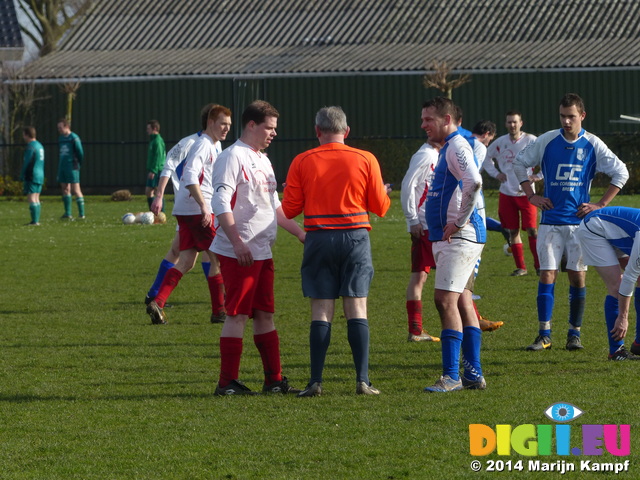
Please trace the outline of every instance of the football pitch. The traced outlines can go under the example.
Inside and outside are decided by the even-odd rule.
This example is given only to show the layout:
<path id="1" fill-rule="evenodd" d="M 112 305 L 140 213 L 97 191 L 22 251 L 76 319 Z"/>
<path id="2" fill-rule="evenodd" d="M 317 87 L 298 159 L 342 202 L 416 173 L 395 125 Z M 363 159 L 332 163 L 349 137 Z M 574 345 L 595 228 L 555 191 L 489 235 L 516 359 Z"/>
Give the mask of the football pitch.
<path id="1" fill-rule="evenodd" d="M 27 201 L 0 201 L 0 479 L 377 479 L 558 478 L 563 467 L 567 478 L 640 478 L 640 414 L 635 403 L 640 362 L 608 362 L 603 307 L 605 288 L 593 269 L 587 273 L 587 303 L 582 335 L 584 351 L 565 351 L 568 310 L 568 282 L 562 273 L 556 286 L 553 349 L 541 352 L 523 351 L 537 334 L 536 294 L 537 282 L 526 240 L 525 253 L 530 275 L 510 278 L 514 259 L 503 254 L 503 236 L 490 231 L 475 289 L 481 315 L 506 323 L 500 330 L 483 334 L 482 359 L 488 390 L 435 394 L 422 393 L 441 375 L 440 344 L 407 342 L 405 291 L 409 275 L 409 240 L 397 192 L 393 192 L 391 210 L 383 220 L 372 215 L 372 243 L 375 271 L 369 302 L 371 334 L 370 369 L 372 384 L 381 390 L 381 396 L 356 396 L 354 372 L 343 315 L 335 318 L 321 397 L 299 398 L 285 396 L 213 397 L 219 369 L 219 325 L 211 325 L 209 295 L 200 265 L 184 277 L 169 301 L 168 325 L 151 325 L 142 302 L 176 229 L 173 217 L 164 225 L 122 225 L 122 214 L 146 210 L 144 196 L 129 202 L 112 202 L 108 197 L 86 197 L 87 220 L 63 223 L 60 197 L 43 197 L 41 227 L 30 227 Z M 276 270 L 276 323 L 280 336 L 283 370 L 292 385 L 301 389 L 308 380 L 309 303 L 301 294 L 299 268 L 303 246 L 281 229 L 274 251 Z M 556 455 L 558 425 L 543 413 L 557 402 L 567 402 L 584 412 L 571 423 L 570 448 L 587 448 L 582 425 L 631 425 L 629 456 L 613 456 L 603 444 L 596 450 L 603 455 Z M 469 424 L 483 424 L 496 432 L 496 425 L 552 425 L 550 453 L 538 451 L 536 431 L 513 449 L 504 455 L 471 456 Z M 240 377 L 252 390 L 261 390 L 263 379 L 260 357 L 247 327 Z M 432 300 L 433 279 L 428 279 L 424 294 L 425 329 L 439 336 L 439 322 Z M 619 196 L 612 203 L 640 207 L 640 196 Z M 488 215 L 497 217 L 497 194 L 487 194 Z M 618 474 L 593 471 L 610 465 L 627 469 Z M 632 310 L 627 347 L 635 334 L 635 314 Z M 526 447 L 531 455 L 517 453 Z"/>

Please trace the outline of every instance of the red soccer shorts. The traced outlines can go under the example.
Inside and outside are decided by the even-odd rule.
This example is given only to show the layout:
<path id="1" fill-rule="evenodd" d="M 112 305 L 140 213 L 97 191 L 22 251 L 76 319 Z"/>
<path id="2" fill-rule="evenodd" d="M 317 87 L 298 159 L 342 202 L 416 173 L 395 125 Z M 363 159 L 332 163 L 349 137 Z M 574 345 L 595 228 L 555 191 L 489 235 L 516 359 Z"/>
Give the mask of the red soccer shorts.
<path id="1" fill-rule="evenodd" d="M 500 193 L 498 213 L 503 228 L 511 230 L 515 230 L 531 228 L 537 228 L 537 208 L 529 202 L 526 196 L 511 196 Z M 521 215 L 521 228 L 518 224 Z"/>
<path id="2" fill-rule="evenodd" d="M 194 249 L 198 251 L 205 251 L 209 249 L 215 236 L 215 230 L 213 226 L 213 221 L 214 217 L 212 214 L 212 224 L 208 227 L 201 226 L 202 215 L 176 215 L 179 227 L 179 251 Z"/>
<path id="3" fill-rule="evenodd" d="M 226 295 L 225 304 L 226 311 L 228 316 L 245 315 L 252 317 L 255 309 L 274 314 L 274 264 L 272 259 L 254 261 L 251 266 L 245 267 L 239 265 L 237 259 L 224 256 L 218 254 Z"/>
<path id="4" fill-rule="evenodd" d="M 411 247 L 411 272 L 423 272 L 430 273 L 430 269 L 436 266 L 434 257 L 432 251 L 432 243 L 429 239 L 428 230 L 424 230 L 424 236 L 417 238 L 411 235 L 412 244 Z"/>

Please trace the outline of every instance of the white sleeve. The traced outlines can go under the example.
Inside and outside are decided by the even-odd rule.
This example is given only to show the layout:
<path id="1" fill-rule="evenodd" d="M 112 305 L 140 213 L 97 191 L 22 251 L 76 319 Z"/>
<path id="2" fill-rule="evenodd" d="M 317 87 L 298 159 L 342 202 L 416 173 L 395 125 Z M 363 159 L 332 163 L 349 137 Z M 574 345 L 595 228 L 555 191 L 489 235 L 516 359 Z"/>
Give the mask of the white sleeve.
<path id="1" fill-rule="evenodd" d="M 238 160 L 228 152 L 223 152 L 216 160 L 213 167 L 212 181 L 213 187 L 213 194 L 211 202 L 211 208 L 215 216 L 225 213 L 232 213 L 232 200 L 238 184 L 236 180 L 237 176 L 241 169 Z"/>
<path id="2" fill-rule="evenodd" d="M 488 148 L 485 158 L 482 164 L 483 167 L 491 177 L 496 178 L 500 171 L 496 167 L 493 159 L 497 157 L 496 148 L 493 146 L 496 144 L 491 144 Z"/>
<path id="3" fill-rule="evenodd" d="M 482 179 L 475 161 L 470 145 L 467 144 L 467 148 L 462 149 L 456 154 L 453 149 L 447 150 L 447 156 L 446 160 L 449 168 L 456 178 L 462 182 L 461 197 L 461 202 L 458 217 L 455 222 L 456 226 L 461 228 L 468 222 L 478 202 L 482 185 Z"/>
<path id="4" fill-rule="evenodd" d="M 164 166 L 160 176 L 163 177 L 169 177 L 174 173 L 179 165 L 186 157 L 191 147 L 195 143 L 195 139 L 190 136 L 181 140 L 172 148 L 171 148 L 167 154 Z"/>
<path id="5" fill-rule="evenodd" d="M 627 265 L 624 271 L 619 289 L 619 294 L 628 297 L 632 296 L 635 289 L 636 283 L 640 275 L 640 231 L 635 234 L 633 245 Z"/>
<path id="6" fill-rule="evenodd" d="M 535 141 L 527 145 L 523 150 L 519 152 L 513 164 L 513 169 L 519 184 L 529 180 L 529 169 L 539 165 L 543 156 L 545 147 L 548 142 L 544 141 L 543 136 L 541 136 Z"/>
<path id="7" fill-rule="evenodd" d="M 181 182 L 183 186 L 195 185 L 196 184 L 200 185 L 200 178 L 203 172 L 204 164 L 203 158 L 207 153 L 207 147 L 205 142 L 201 142 L 189 151 L 184 167 Z"/>
<path id="8" fill-rule="evenodd" d="M 602 140 L 594 136 L 592 140 L 596 153 L 596 168 L 598 172 L 606 173 L 611 179 L 611 184 L 621 189 L 625 184 L 629 177 L 628 169 L 625 165 L 606 145 Z"/>
<path id="9" fill-rule="evenodd" d="M 409 226 L 416 225 L 420 223 L 418 216 L 417 203 L 415 196 L 416 192 L 417 182 L 423 175 L 424 168 L 427 168 L 428 162 L 423 161 L 424 157 L 421 151 L 417 151 L 412 157 L 407 171 L 402 182 L 400 195 L 401 205 Z"/>

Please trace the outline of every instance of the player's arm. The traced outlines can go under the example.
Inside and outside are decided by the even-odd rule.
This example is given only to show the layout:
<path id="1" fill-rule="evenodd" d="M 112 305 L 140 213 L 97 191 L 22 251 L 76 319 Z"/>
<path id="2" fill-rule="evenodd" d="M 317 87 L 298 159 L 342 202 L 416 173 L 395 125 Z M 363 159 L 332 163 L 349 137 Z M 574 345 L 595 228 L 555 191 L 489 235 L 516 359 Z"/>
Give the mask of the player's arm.
<path id="1" fill-rule="evenodd" d="M 478 201 L 482 184 L 482 179 L 473 156 L 473 152 L 469 146 L 469 150 L 463 150 L 465 155 L 457 154 L 450 149 L 447 153 L 447 162 L 449 169 L 462 184 L 461 190 L 462 194 L 461 203 L 457 219 L 453 222 L 448 222 L 443 231 L 443 240 L 450 241 L 451 236 L 463 228 L 469 220 Z"/>
<path id="2" fill-rule="evenodd" d="M 304 191 L 300 186 L 299 175 L 299 164 L 295 158 L 289 169 L 286 180 L 285 185 L 282 203 L 282 210 L 285 216 L 290 219 L 294 218 L 303 212 L 305 200 Z"/>
<path id="3" fill-rule="evenodd" d="M 76 159 L 79 166 L 81 166 L 84 160 L 84 152 L 83 147 L 81 141 L 79 137 L 76 137 L 74 141 L 74 154 Z"/>
<path id="4" fill-rule="evenodd" d="M 602 198 L 597 203 L 584 203 L 579 206 L 577 214 L 578 217 L 583 217 L 592 211 L 605 207 L 609 204 L 625 184 L 629 177 L 629 173 L 626 166 L 601 140 L 596 137 L 593 141 L 596 157 L 596 171 L 607 174 L 611 179 L 611 183 Z"/>
<path id="5" fill-rule="evenodd" d="M 410 228 L 416 225 L 420 225 L 416 206 L 417 204 L 415 192 L 419 178 L 421 178 L 427 163 L 422 161 L 422 157 L 419 153 L 415 153 L 412 157 L 407 171 L 402 181 L 400 195 L 401 206 L 405 217 Z"/>
<path id="6" fill-rule="evenodd" d="M 156 215 L 158 215 L 162 208 L 163 202 L 163 197 L 165 189 L 170 177 L 168 176 L 161 176 L 157 187 L 156 188 L 156 193 L 153 199 L 151 206 L 151 211 Z"/>
<path id="7" fill-rule="evenodd" d="M 295 220 L 287 218 L 282 208 L 282 206 L 278 206 L 276 210 L 277 222 L 279 226 L 297 238 L 303 244 L 305 240 L 306 234 L 303 229 L 299 226 Z"/>
<path id="8" fill-rule="evenodd" d="M 514 173 L 524 193 L 531 204 L 542 210 L 549 210 L 553 208 L 553 204 L 551 200 L 535 193 L 529 175 L 529 169 L 534 167 L 540 164 L 546 144 L 540 137 L 519 152 L 514 161 L 513 166 Z"/>
<path id="9" fill-rule="evenodd" d="M 498 180 L 503 183 L 507 180 L 507 176 L 496 168 L 495 161 L 493 156 L 492 151 L 488 151 L 482 164 L 482 166 L 487 173 L 492 177 Z"/>
<path id="10" fill-rule="evenodd" d="M 382 177 L 381 170 L 377 159 L 371 153 L 370 158 L 370 167 L 367 191 L 367 209 L 380 217 L 384 217 L 390 206 L 390 199 L 389 195 L 390 189 L 390 185 L 383 182 Z"/>

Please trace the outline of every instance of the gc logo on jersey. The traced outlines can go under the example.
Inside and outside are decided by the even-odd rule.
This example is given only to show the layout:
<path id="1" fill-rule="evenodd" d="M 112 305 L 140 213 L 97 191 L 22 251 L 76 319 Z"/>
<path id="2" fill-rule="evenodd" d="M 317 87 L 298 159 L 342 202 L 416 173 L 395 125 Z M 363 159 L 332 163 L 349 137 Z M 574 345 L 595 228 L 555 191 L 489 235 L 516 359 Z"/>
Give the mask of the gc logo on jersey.
<path id="1" fill-rule="evenodd" d="M 581 179 L 575 175 L 578 174 L 583 170 L 583 166 L 579 165 L 565 164 L 559 164 L 557 170 L 556 176 L 556 180 L 563 181 L 569 180 L 570 181 L 578 181 Z M 583 150 L 582 148 L 578 150 Z"/>

